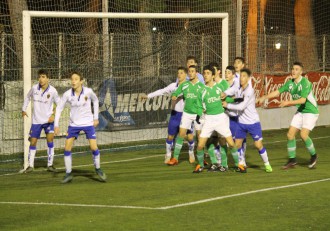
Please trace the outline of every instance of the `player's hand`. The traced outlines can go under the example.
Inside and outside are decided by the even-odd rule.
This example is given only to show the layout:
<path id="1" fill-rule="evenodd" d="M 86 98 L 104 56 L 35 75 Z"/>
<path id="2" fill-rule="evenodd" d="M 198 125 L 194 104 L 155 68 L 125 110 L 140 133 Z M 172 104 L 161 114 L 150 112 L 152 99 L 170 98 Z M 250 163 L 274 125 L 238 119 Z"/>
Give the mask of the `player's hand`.
<path id="1" fill-rule="evenodd" d="M 279 105 L 280 109 L 281 108 L 285 107 L 289 105 L 288 102 L 289 101 L 282 101 Z"/>
<path id="2" fill-rule="evenodd" d="M 197 115 L 195 121 L 198 123 L 196 124 L 200 124 L 200 117 L 201 116 Z"/>
<path id="3" fill-rule="evenodd" d="M 177 99 L 177 97 L 176 96 L 172 96 L 172 101 L 176 101 Z"/>
<path id="4" fill-rule="evenodd" d="M 48 120 L 48 123 L 53 123 L 54 121 L 54 115 L 51 115 Z"/>
<path id="5" fill-rule="evenodd" d="M 223 92 L 221 92 L 221 99 L 225 99 L 227 95 Z"/>
<path id="6" fill-rule="evenodd" d="M 262 104 L 265 100 L 266 99 L 265 96 L 263 96 L 261 97 L 256 100 L 256 104 Z"/>
<path id="7" fill-rule="evenodd" d="M 93 125 L 95 127 L 97 127 L 99 123 L 99 120 L 94 120 Z"/>
<path id="8" fill-rule="evenodd" d="M 144 101 L 148 99 L 148 97 L 145 93 L 141 93 L 139 96 L 139 101 Z"/>
<path id="9" fill-rule="evenodd" d="M 60 131 L 59 127 L 55 127 L 54 130 L 54 135 L 58 135 Z"/>
<path id="10" fill-rule="evenodd" d="M 228 104 L 225 100 L 224 102 L 223 100 L 222 105 L 224 108 L 227 108 Z"/>
<path id="11" fill-rule="evenodd" d="M 26 116 L 28 117 L 27 113 L 24 111 L 22 111 L 22 115 L 23 119 L 25 115 Z"/>

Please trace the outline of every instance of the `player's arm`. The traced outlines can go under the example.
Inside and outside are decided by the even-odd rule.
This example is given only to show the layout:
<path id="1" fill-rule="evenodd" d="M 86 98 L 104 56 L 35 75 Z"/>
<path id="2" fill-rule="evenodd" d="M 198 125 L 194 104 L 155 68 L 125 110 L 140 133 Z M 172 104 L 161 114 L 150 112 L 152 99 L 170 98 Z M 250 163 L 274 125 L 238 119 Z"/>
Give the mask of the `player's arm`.
<path id="1" fill-rule="evenodd" d="M 225 90 L 225 91 L 221 93 L 221 99 L 224 99 L 228 96 L 234 96 L 236 92 L 236 89 L 232 87 L 233 88 L 229 88 Z"/>
<path id="2" fill-rule="evenodd" d="M 66 94 L 65 93 L 59 102 L 56 108 L 56 110 L 54 122 L 54 134 L 57 135 L 58 135 L 60 130 L 59 129 L 59 121 L 61 114 L 61 113 L 63 110 L 67 101 L 68 101 L 68 98 Z"/>
<path id="3" fill-rule="evenodd" d="M 53 98 L 53 103 L 54 101 L 55 105 L 53 105 L 53 112 L 51 116 L 49 117 L 48 122 L 49 123 L 53 123 L 55 118 L 56 108 L 56 107 L 59 103 L 60 102 L 60 98 L 57 91 L 55 90 Z"/>
<path id="4" fill-rule="evenodd" d="M 179 96 L 183 94 L 183 92 L 182 88 L 184 84 L 180 84 L 178 88 L 172 93 L 172 100 L 175 101 L 178 97 Z"/>
<path id="5" fill-rule="evenodd" d="M 157 90 L 148 94 L 149 95 L 143 94 L 141 95 L 141 99 L 147 100 L 145 99 L 153 98 L 159 96 L 166 95 L 164 94 L 169 94 L 173 93 L 176 89 L 176 83 L 172 83 L 166 87 L 162 89 Z"/>
<path id="6" fill-rule="evenodd" d="M 90 95 L 92 103 L 93 101 L 94 111 L 94 116 L 93 114 L 94 118 L 94 127 L 98 126 L 99 122 L 98 118 L 99 114 L 99 101 L 95 93 L 91 90 L 91 94 Z"/>
<path id="7" fill-rule="evenodd" d="M 252 97 L 254 93 L 253 91 L 249 91 L 246 95 L 244 95 L 243 101 L 241 103 L 235 104 L 231 103 L 227 103 L 225 100 L 223 103 L 223 107 L 224 107 L 231 110 L 235 110 L 242 111 L 247 108 L 248 105 L 251 97 Z"/>
<path id="8" fill-rule="evenodd" d="M 24 100 L 24 102 L 22 108 L 22 117 L 27 116 L 28 118 L 27 112 L 26 114 L 26 110 L 28 106 L 28 104 L 29 104 L 33 94 L 33 88 L 31 88 Z"/>
<path id="9" fill-rule="evenodd" d="M 305 86 L 303 86 L 301 93 L 301 98 L 296 100 L 284 101 L 281 102 L 279 106 L 280 107 L 290 106 L 302 104 L 305 104 L 307 100 L 308 95 L 309 95 L 312 90 L 312 85 L 309 81 Z"/>
<path id="10" fill-rule="evenodd" d="M 277 97 L 282 93 L 278 90 L 276 90 L 272 92 L 257 99 L 256 101 L 257 105 L 258 103 L 261 104 L 267 99 L 269 99 Z"/>

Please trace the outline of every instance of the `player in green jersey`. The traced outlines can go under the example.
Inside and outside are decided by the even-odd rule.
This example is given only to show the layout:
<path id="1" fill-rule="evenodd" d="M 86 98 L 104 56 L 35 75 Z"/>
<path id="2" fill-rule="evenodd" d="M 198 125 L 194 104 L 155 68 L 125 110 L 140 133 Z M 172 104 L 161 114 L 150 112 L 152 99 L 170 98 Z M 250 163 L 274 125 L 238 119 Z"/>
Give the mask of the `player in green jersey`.
<path id="1" fill-rule="evenodd" d="M 292 79 L 288 81 L 281 87 L 277 90 L 270 93 L 258 99 L 257 102 L 262 103 L 267 99 L 273 98 L 278 96 L 284 92 L 288 92 L 292 95 L 292 100 L 286 101 L 282 101 L 279 106 L 283 107 L 296 105 L 297 111 L 293 117 L 287 135 L 288 140 L 287 145 L 288 150 L 289 160 L 281 169 L 288 169 L 293 167 L 297 164 L 296 159 L 296 135 L 300 130 L 300 135 L 305 145 L 311 156 L 310 162 L 308 166 L 311 170 L 316 165 L 317 159 L 317 155 L 312 140 L 309 136 L 309 134 L 315 126 L 316 122 L 318 118 L 319 114 L 318 106 L 314 95 L 312 91 L 312 85 L 310 81 L 306 78 L 302 76 L 303 70 L 303 65 L 299 62 L 294 62 L 292 69 Z"/>

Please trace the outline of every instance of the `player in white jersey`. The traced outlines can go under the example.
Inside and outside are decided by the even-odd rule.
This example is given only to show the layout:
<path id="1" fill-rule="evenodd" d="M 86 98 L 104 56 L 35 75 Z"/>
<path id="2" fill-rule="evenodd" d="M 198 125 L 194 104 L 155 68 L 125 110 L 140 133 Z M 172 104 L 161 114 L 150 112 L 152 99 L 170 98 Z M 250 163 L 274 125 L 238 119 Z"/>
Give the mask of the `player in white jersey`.
<path id="1" fill-rule="evenodd" d="M 100 169 L 100 153 L 97 146 L 95 127 L 99 124 L 98 117 L 99 101 L 92 89 L 83 86 L 84 80 L 81 74 L 77 72 L 72 72 L 70 76 L 72 88 L 64 93 L 56 111 L 55 120 L 55 135 L 59 134 L 59 118 L 67 102 L 71 107 L 70 116 L 70 122 L 67 133 L 64 151 L 64 158 L 66 173 L 62 183 L 68 183 L 73 179 L 72 172 L 72 159 L 71 152 L 74 140 L 78 138 L 80 131 L 84 131 L 89 142 L 91 151 L 92 151 L 95 170 L 100 180 L 101 181 L 106 182 L 106 174 Z M 91 102 L 94 106 L 94 115 L 92 112 Z"/>
<path id="2" fill-rule="evenodd" d="M 238 125 L 236 132 L 236 139 L 235 141 L 237 148 L 241 149 L 243 141 L 246 137 L 247 133 L 249 133 L 253 139 L 255 146 L 258 150 L 261 157 L 264 163 L 266 172 L 272 172 L 271 164 L 270 166 L 269 162 L 267 152 L 262 143 L 262 131 L 258 113 L 255 107 L 255 99 L 254 90 L 249 81 L 252 72 L 248 69 L 242 69 L 240 73 L 240 81 L 241 87 L 237 90 L 230 88 L 221 96 L 224 97 L 227 95 L 234 95 L 243 98 L 243 101 L 238 104 L 228 103 L 224 101 L 223 106 L 229 109 L 239 110 Z M 239 151 L 240 156 L 239 163 L 238 167 L 240 172 L 246 172 L 246 168 L 244 165 L 245 161 L 243 157 Z"/>
<path id="3" fill-rule="evenodd" d="M 173 141 L 177 134 L 178 134 L 182 115 L 184 106 L 184 102 L 182 97 L 179 97 L 176 101 L 172 101 L 172 109 L 170 118 L 168 126 L 168 135 L 166 141 L 166 150 L 165 159 L 164 163 L 168 163 L 171 158 L 172 153 L 171 152 L 173 145 Z M 144 100 L 167 94 L 170 95 L 177 89 L 180 84 L 186 81 L 187 69 L 183 67 L 179 67 L 177 70 L 177 81 L 168 85 L 167 87 L 158 90 L 148 94 L 149 95 L 142 94 L 141 98 Z M 187 132 L 189 148 L 189 163 L 195 163 L 194 150 L 194 141 L 193 132 L 190 128 Z"/>
<path id="4" fill-rule="evenodd" d="M 25 169 L 25 173 L 33 171 L 34 167 L 34 157 L 35 159 L 37 141 L 40 137 L 41 131 L 44 130 L 46 134 L 47 145 L 48 147 L 47 151 L 48 157 L 47 170 L 53 172 L 57 171 L 53 165 L 54 153 L 54 145 L 53 141 L 54 137 L 54 114 L 53 109 L 54 103 L 58 104 L 60 100 L 57 90 L 53 86 L 49 85 L 49 79 L 48 72 L 42 69 L 38 71 L 39 83 L 34 85 L 28 93 L 24 101 L 22 109 L 22 116 L 28 116 L 26 112 L 29 103 L 32 98 L 33 106 L 32 125 L 30 130 L 29 139 L 30 143 L 28 160 L 29 166 Z"/>
<path id="5" fill-rule="evenodd" d="M 186 65 L 188 70 L 190 66 L 196 66 L 197 68 L 198 64 L 197 60 L 195 56 L 187 56 L 186 61 Z M 203 76 L 203 75 L 198 72 L 197 73 L 197 77 L 200 82 L 204 84 L 205 84 L 205 82 Z M 187 74 L 186 76 L 186 80 L 189 81 L 190 79 L 190 78 Z"/>

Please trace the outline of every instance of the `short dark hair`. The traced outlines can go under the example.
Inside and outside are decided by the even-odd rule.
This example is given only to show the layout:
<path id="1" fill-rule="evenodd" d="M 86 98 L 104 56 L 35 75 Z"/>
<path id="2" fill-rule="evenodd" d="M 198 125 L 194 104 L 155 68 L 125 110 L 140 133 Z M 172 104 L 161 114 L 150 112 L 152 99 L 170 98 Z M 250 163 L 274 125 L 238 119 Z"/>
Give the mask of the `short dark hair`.
<path id="1" fill-rule="evenodd" d="M 39 69 L 41 70 L 38 70 L 38 76 L 42 75 L 46 75 L 47 78 L 49 78 L 49 74 L 47 70 L 43 69 Z"/>
<path id="2" fill-rule="evenodd" d="M 226 69 L 226 70 L 230 70 L 234 75 L 235 73 L 235 67 L 230 65 L 231 66 L 227 66 Z"/>
<path id="3" fill-rule="evenodd" d="M 213 67 L 214 67 L 218 70 L 220 70 L 220 65 L 216 62 L 212 62 L 208 64 Z"/>
<path id="4" fill-rule="evenodd" d="M 182 66 L 181 66 L 177 68 L 177 71 L 182 70 L 186 73 L 188 72 L 187 68 L 186 68 Z"/>
<path id="5" fill-rule="evenodd" d="M 303 68 L 303 64 L 300 62 L 297 61 L 293 63 L 293 67 L 294 66 L 296 65 L 301 67 L 302 68 Z"/>
<path id="6" fill-rule="evenodd" d="M 196 65 L 190 65 L 189 68 L 194 68 L 196 71 L 197 73 L 198 70 Z"/>
<path id="7" fill-rule="evenodd" d="M 197 62 L 198 64 L 197 58 L 194 56 L 187 56 L 186 61 L 187 62 L 189 60 L 194 60 L 196 64 Z"/>
<path id="8" fill-rule="evenodd" d="M 245 64 L 245 59 L 242 57 L 235 57 L 234 61 L 239 60 L 244 64 Z"/>
<path id="9" fill-rule="evenodd" d="M 84 80 L 84 78 L 80 72 L 76 71 L 71 71 L 69 75 L 69 78 L 73 78 L 71 77 L 75 74 L 79 76 L 80 77 L 80 81 Z"/>
<path id="10" fill-rule="evenodd" d="M 244 68 L 240 70 L 241 74 L 243 72 L 248 73 L 246 74 L 250 77 L 252 73 L 250 69 L 246 68 Z"/>
<path id="11" fill-rule="evenodd" d="M 203 72 L 207 70 L 211 71 L 213 76 L 214 74 L 215 76 L 215 71 L 214 67 L 210 65 L 207 65 L 203 67 Z"/>

